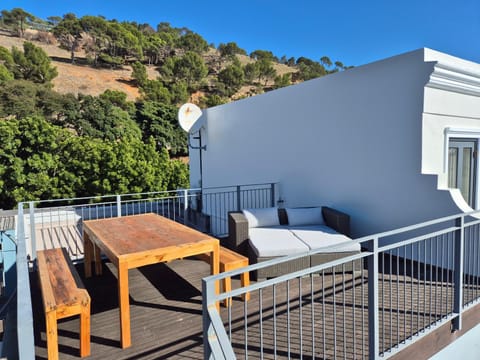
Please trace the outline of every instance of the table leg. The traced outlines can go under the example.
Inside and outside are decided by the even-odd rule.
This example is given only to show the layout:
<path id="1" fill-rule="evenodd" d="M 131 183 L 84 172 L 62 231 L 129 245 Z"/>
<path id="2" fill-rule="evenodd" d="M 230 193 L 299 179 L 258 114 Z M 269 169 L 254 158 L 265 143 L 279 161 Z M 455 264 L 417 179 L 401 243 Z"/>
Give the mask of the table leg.
<path id="1" fill-rule="evenodd" d="M 95 245 L 94 244 L 95 260 L 95 271 L 96 275 L 101 275 L 103 271 L 102 268 L 101 255 L 101 251 L 99 247 Z"/>
<path id="2" fill-rule="evenodd" d="M 119 303 L 120 316 L 121 332 L 121 347 L 126 348 L 131 345 L 130 322 L 129 294 L 128 269 L 125 263 L 119 263 L 118 268 L 118 281 Z"/>
<path id="3" fill-rule="evenodd" d="M 91 277 L 91 266 L 93 254 L 93 245 L 87 233 L 83 232 L 84 250 L 84 269 L 85 277 L 87 278 Z"/>

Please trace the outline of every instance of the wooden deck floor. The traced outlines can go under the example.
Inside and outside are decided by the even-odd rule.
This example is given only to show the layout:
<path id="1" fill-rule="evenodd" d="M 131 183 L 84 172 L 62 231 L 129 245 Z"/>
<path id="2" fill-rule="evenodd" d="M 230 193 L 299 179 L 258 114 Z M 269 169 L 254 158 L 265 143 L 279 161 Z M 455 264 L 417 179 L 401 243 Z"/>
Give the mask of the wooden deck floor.
<path id="1" fill-rule="evenodd" d="M 367 280 L 364 273 L 360 277 L 358 273 L 353 281 L 351 275 L 337 276 L 333 287 L 333 277 L 314 276 L 312 281 L 308 278 L 292 281 L 288 289 L 286 284 L 278 286 L 274 293 L 271 287 L 262 292 L 262 323 L 259 319 L 259 292 L 254 293 L 246 308 L 240 299 L 233 301 L 231 326 L 233 346 L 238 357 L 243 358 L 245 354 L 244 310 L 248 312 L 248 357 L 255 358 L 275 358 L 312 358 L 313 351 L 317 359 L 341 358 L 356 359 L 368 358 Z M 208 263 L 195 259 L 183 259 L 129 271 L 132 341 L 132 347 L 125 349 L 120 349 L 119 315 L 115 266 L 105 261 L 103 275 L 83 280 L 92 300 L 91 339 L 91 359 L 203 359 L 201 278 L 209 275 L 210 269 Z M 394 330 L 381 333 L 381 347 L 387 347 L 396 343 L 407 333 L 411 333 L 432 321 L 432 314 L 427 309 L 441 309 L 448 306 L 451 289 L 431 282 L 393 275 L 379 282 L 382 300 L 379 305 L 384 310 L 380 319 L 380 330 L 391 324 Z M 79 318 L 62 319 L 59 324 L 59 350 L 61 359 L 79 359 Z M 32 273 L 31 281 L 36 351 L 37 359 L 46 359 L 45 326 L 36 274 Z M 260 329 L 264 331 L 263 346 L 258 342 Z M 226 321 L 228 314 L 227 308 L 221 307 L 222 316 Z M 274 326 L 280 330 L 276 338 L 271 335 Z M 303 345 L 300 349 L 299 338 L 301 326 Z M 77 267 L 83 279 L 83 267 L 80 263 Z M 312 338 L 323 340 L 316 340 L 316 348 L 312 349 Z M 291 334 L 287 335 L 287 324 L 290 324 Z M 408 278 L 406 288 L 400 285 Z M 302 287 L 301 300 L 297 297 Z M 240 282 L 234 279 L 234 287 Z M 287 303 L 287 292 L 291 297 Z M 286 342 L 289 335 L 292 342 Z"/>

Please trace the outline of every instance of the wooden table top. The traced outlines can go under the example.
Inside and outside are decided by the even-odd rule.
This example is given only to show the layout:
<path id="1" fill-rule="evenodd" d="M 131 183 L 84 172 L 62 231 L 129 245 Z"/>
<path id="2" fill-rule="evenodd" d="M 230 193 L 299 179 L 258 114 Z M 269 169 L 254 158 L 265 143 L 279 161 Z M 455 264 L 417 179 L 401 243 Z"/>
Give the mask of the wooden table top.
<path id="1" fill-rule="evenodd" d="M 217 240 L 208 235 L 156 214 L 145 214 L 103 219 L 85 221 L 84 225 L 88 233 L 96 237 L 117 257 L 154 250 L 161 248 L 166 249 L 172 247 L 176 248 L 199 242 Z"/>

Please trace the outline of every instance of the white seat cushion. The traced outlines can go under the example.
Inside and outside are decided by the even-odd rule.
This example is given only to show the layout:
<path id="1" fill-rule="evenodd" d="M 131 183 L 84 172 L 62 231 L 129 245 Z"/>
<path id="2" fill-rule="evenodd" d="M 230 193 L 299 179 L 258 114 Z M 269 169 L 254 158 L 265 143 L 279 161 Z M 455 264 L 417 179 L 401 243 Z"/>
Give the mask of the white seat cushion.
<path id="1" fill-rule="evenodd" d="M 252 248 L 258 257 L 270 257 L 290 255 L 309 251 L 309 247 L 301 241 L 290 231 L 287 228 L 279 226 L 280 227 L 258 228 L 249 228 L 249 241 Z"/>
<path id="2" fill-rule="evenodd" d="M 322 253 L 348 252 L 361 250 L 360 244 L 354 242 L 348 237 L 335 231 L 331 228 L 324 225 L 313 225 L 311 226 L 298 226 L 289 227 L 290 231 L 307 246 L 311 250 L 342 244 L 342 246 L 329 249 L 324 249 Z"/>

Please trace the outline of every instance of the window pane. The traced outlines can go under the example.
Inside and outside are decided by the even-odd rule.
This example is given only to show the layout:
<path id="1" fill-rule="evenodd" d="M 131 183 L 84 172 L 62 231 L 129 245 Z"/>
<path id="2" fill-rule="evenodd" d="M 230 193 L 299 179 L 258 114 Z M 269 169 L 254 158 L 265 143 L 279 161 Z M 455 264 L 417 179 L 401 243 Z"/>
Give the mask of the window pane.
<path id="1" fill-rule="evenodd" d="M 461 191 L 464 198 L 471 206 L 471 196 L 470 198 L 471 190 L 471 175 L 472 153 L 472 148 L 463 148 L 463 153 L 462 176 L 462 182 Z"/>
<path id="2" fill-rule="evenodd" d="M 458 152 L 458 148 L 450 147 L 449 150 L 449 158 L 448 162 L 449 166 L 448 173 L 448 187 L 451 188 L 457 188 L 457 174 Z"/>

